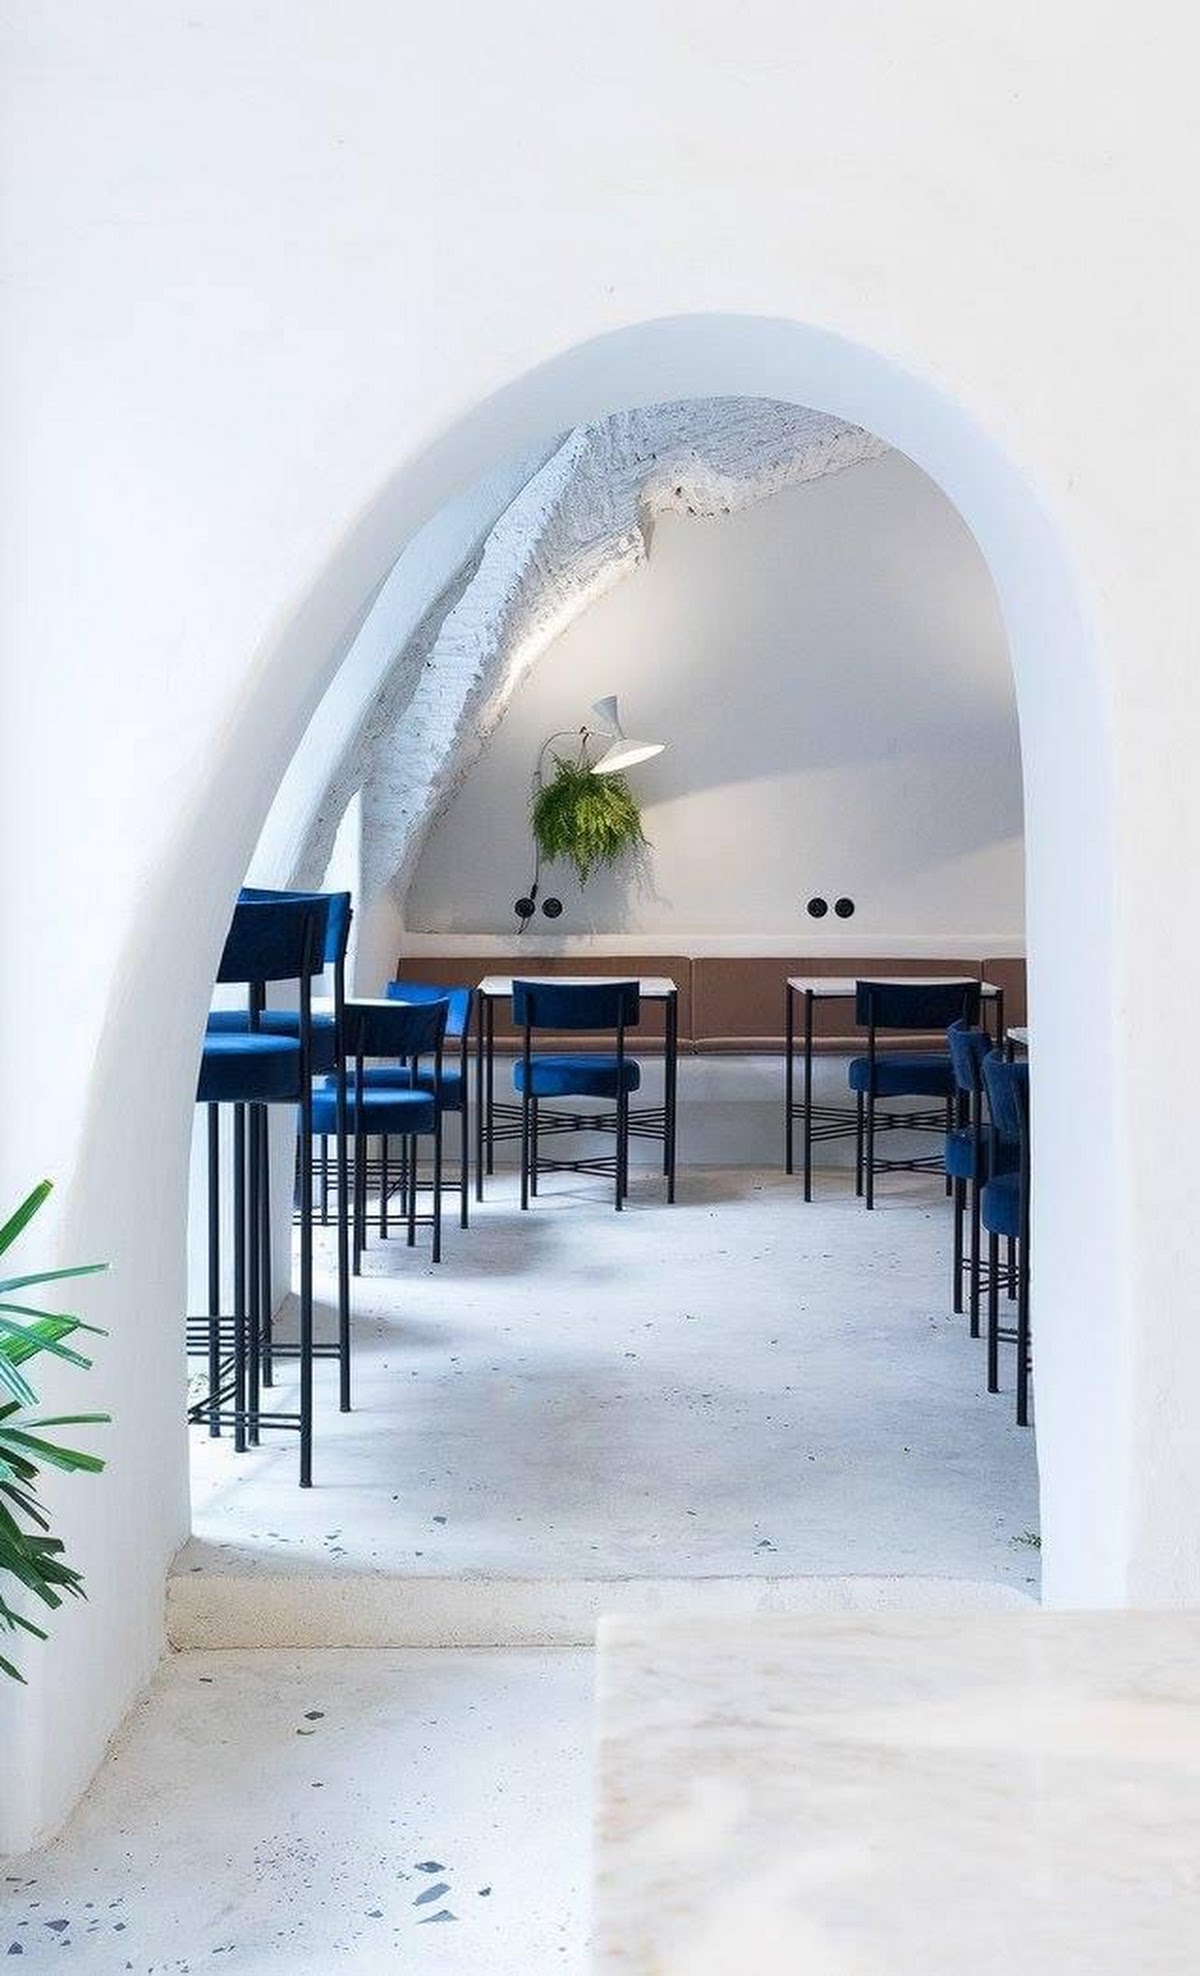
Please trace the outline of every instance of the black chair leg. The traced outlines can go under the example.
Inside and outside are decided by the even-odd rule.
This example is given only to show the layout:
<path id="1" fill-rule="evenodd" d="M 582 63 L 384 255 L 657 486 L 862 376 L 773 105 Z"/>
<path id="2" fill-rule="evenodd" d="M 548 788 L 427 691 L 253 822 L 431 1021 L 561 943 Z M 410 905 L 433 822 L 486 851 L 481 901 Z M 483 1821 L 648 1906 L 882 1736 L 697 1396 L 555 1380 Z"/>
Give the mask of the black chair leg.
<path id="1" fill-rule="evenodd" d="M 407 1144 L 407 1154 L 409 1166 L 407 1246 L 415 1248 L 416 1236 L 417 1170 L 417 1141 L 414 1135 L 408 1135 Z"/>
<path id="2" fill-rule="evenodd" d="M 964 1228 L 966 1201 L 966 1182 L 960 1178 L 954 1180 L 953 1205 L 953 1216 L 952 1307 L 955 1314 L 963 1314 Z"/>
<path id="3" fill-rule="evenodd" d="M 320 1218 L 321 1226 L 326 1226 L 328 1222 L 329 1178 L 328 1145 L 328 1138 L 326 1134 L 321 1134 L 320 1139 Z"/>
<path id="4" fill-rule="evenodd" d="M 1029 1263 L 1027 1243 L 1022 1242 L 1019 1253 L 1019 1262 L 1017 1332 L 1016 1409 L 1017 1424 L 1024 1427 L 1029 1425 L 1030 1320 L 1029 1295 Z"/>
<path id="5" fill-rule="evenodd" d="M 435 1123 L 433 1137 L 433 1235 L 432 1260 L 436 1264 L 441 1262 L 442 1132 L 442 1113 L 438 1108 L 435 1113 Z"/>
<path id="6" fill-rule="evenodd" d="M 1011 1236 L 1006 1239 L 1006 1287 L 1009 1300 L 1016 1300 L 1018 1293 L 1017 1240 Z"/>
<path id="7" fill-rule="evenodd" d="M 971 1240 L 970 1263 L 970 1336 L 976 1340 L 980 1335 L 982 1257 L 981 1184 L 976 1178 L 971 1185 Z"/>
<path id="8" fill-rule="evenodd" d="M 344 1062 L 338 1067 L 336 1155 L 337 1191 L 337 1257 L 339 1368 L 339 1411 L 348 1413 L 351 1409 L 350 1259 L 349 1250 L 349 1147 Z"/>
<path id="9" fill-rule="evenodd" d="M 522 1091 L 521 1118 L 521 1192 L 520 1205 L 522 1210 L 528 1210 L 529 1204 L 530 1109 L 529 1095 L 527 1089 Z"/>
<path id="10" fill-rule="evenodd" d="M 874 1091 L 867 1094 L 866 1109 L 866 1165 L 865 1176 L 866 1206 L 869 1211 L 874 1208 L 875 1151 L 875 1119 L 876 1103 Z"/>
<path id="11" fill-rule="evenodd" d="M 388 1234 L 389 1159 L 389 1136 L 386 1132 L 381 1135 L 380 1146 L 380 1192 L 379 1223 L 381 1239 L 386 1239 Z"/>
<path id="12" fill-rule="evenodd" d="M 460 1226 L 465 1231 L 469 1225 L 469 1147 L 470 1143 L 469 1108 L 467 1090 L 467 1070 L 464 1064 L 462 1083 L 462 1102 L 459 1114 L 460 1132 Z"/>
<path id="13" fill-rule="evenodd" d="M 352 1272 L 356 1276 L 361 1274 L 364 1239 L 364 1230 L 366 1199 L 366 1140 L 361 1125 L 356 1123 L 354 1140 L 353 1209 L 353 1237 Z"/>
<path id="14" fill-rule="evenodd" d="M 536 1197 L 538 1193 L 539 1161 L 539 1101 L 535 1095 L 530 1100 L 530 1190 L 532 1196 Z"/>
<path id="15" fill-rule="evenodd" d="M 617 1211 L 623 1211 L 623 1170 L 627 1131 L 627 1096 L 623 1090 L 618 1094 L 617 1105 L 617 1133 L 616 1156 L 614 1161 L 615 1173 L 615 1207 Z"/>
<path id="16" fill-rule="evenodd" d="M 997 1393 L 999 1389 L 999 1264 L 1000 1248 L 998 1235 L 990 1233 L 988 1239 L 988 1308 L 987 1331 L 987 1388 L 990 1393 Z"/>
<path id="17" fill-rule="evenodd" d="M 945 1103 L 945 1128 L 947 1135 L 952 1131 L 954 1122 L 954 1101 L 952 1097 L 947 1097 Z M 948 1172 L 945 1177 L 945 1192 L 948 1198 L 954 1192 L 954 1181 Z M 955 1309 L 961 1310 L 961 1302 Z"/>
<path id="18" fill-rule="evenodd" d="M 855 1188 L 856 1196 L 861 1198 L 863 1191 L 864 1143 L 864 1100 L 863 1095 L 860 1091 L 857 1095 L 856 1112 L 856 1147 Z"/>

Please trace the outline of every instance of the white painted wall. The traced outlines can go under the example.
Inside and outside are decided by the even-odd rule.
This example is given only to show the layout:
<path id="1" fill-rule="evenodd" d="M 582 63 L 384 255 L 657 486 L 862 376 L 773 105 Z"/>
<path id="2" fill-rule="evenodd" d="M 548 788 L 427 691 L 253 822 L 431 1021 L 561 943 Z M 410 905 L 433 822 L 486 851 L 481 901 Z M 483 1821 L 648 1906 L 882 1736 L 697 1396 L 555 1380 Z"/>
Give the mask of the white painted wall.
<path id="1" fill-rule="evenodd" d="M 1196 968 L 1200 924 L 1180 906 L 1179 876 L 1200 854 L 1193 500 L 1200 406 L 1194 351 L 1197 192 L 1192 18 L 1079 0 L 974 10 L 942 0 L 646 5 L 404 9 L 376 0 L 205 8 L 184 0 L 114 0 L 102 9 L 16 0 L 2 14 L 6 301 L 0 349 L 4 531 L 0 607 L 7 668 L 0 800 L 9 955 L 0 1033 L 10 1131 L 0 1156 L 4 1199 L 45 1169 L 60 1177 L 56 1208 L 29 1260 L 108 1254 L 116 1269 L 87 1299 L 109 1332 L 87 1399 L 117 1414 L 105 1480 L 65 1482 L 55 1501 L 92 1598 L 61 1617 L 26 1690 L 0 1694 L 0 1845 L 21 1843 L 61 1817 L 162 1646 L 162 1572 L 186 1525 L 181 1338 L 188 1133 L 199 1037 L 228 910 L 289 757 L 402 544 L 489 468 L 615 407 L 710 395 L 768 395 L 860 422 L 911 456 L 963 511 L 995 577 L 1017 677 L 1030 853 L 1027 904 L 1037 1056 L 1036 1312 L 1045 1584 L 1052 1601 L 1193 1602 L 1200 1594 L 1199 1326 L 1187 1243 L 1200 1068 L 1164 1015 Z M 51 1402 L 81 1397 L 67 1375 L 48 1382 Z"/>
<path id="2" fill-rule="evenodd" d="M 945 495 L 895 452 L 790 490 L 721 520 L 661 516 L 653 530 L 650 559 L 576 619 L 538 662 L 427 842 L 407 895 L 403 922 L 418 934 L 514 931 L 513 900 L 528 887 L 531 859 L 527 819 L 531 769 L 548 734 L 577 729 L 595 699 L 617 690 L 629 731 L 669 739 L 668 753 L 631 771 L 653 848 L 642 864 L 595 874 L 582 889 L 568 864 L 544 867 L 540 892 L 562 898 L 565 914 L 553 924 L 539 915 L 530 933 L 628 932 L 684 943 L 694 933 L 827 935 L 836 929 L 860 946 L 922 936 L 951 949 L 959 938 L 1008 945 L 1023 935 L 1023 837 L 1019 745 L 1011 665 L 994 587 L 977 547 Z M 811 921 L 803 910 L 811 894 L 857 901 L 853 922 Z"/>

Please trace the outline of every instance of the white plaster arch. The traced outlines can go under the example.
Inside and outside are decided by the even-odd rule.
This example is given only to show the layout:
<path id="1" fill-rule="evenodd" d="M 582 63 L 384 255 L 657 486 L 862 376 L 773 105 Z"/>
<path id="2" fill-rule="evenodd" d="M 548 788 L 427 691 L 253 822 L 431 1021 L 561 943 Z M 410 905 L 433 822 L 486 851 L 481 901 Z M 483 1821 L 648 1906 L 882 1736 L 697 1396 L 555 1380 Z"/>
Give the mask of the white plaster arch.
<path id="1" fill-rule="evenodd" d="M 491 465 L 619 408 L 725 396 L 766 397 L 821 410 L 866 428 L 909 455 L 961 510 L 994 576 L 1010 638 L 1022 729 L 1028 826 L 1032 1019 L 1040 1053 L 1035 1127 L 1038 1383 L 1046 1596 L 1058 1602 L 1119 1603 L 1127 1598 L 1142 1536 L 1131 1520 L 1129 1336 L 1117 1118 L 1124 1099 L 1116 1024 L 1109 882 L 1113 830 L 1112 749 L 1107 693 L 1059 535 L 1035 488 L 1002 454 L 973 413 L 883 355 L 826 330 L 764 317 L 702 315 L 645 322 L 566 349 L 487 398 L 426 448 L 406 456 L 346 537 L 332 546 L 312 586 L 252 656 L 202 808 L 179 826 L 145 895 L 113 992 L 88 1087 L 78 1154 L 57 1229 L 64 1254 L 109 1253 L 121 1270 L 105 1293 L 114 1314 L 132 1298 L 139 1317 L 109 1357 L 108 1377 L 120 1383 L 130 1353 L 150 1356 L 123 1409 L 122 1456 L 76 1547 L 93 1593 L 87 1624 L 58 1628 L 17 1708 L 0 1698 L 16 1815 L 13 1842 L 60 1815 L 94 1766 L 111 1725 L 151 1669 L 161 1640 L 162 1501 L 175 1504 L 178 1535 L 185 1526 L 186 1445 L 178 1408 L 187 1152 L 196 1063 L 211 982 L 230 907 L 276 790 L 313 709 L 403 542 Z M 1159 1468 L 1177 1471 L 1185 1499 L 1189 1460 L 1183 1448 L 1159 1446 Z M 1088 1060 L 1077 1037 L 1079 973 L 1089 986 Z M 138 1108 L 149 1125 L 128 1145 L 122 1120 Z M 1089 1130 L 1082 1139 L 1074 1123 L 1086 1088 Z M 154 1037 L 154 1080 L 147 1099 L 145 1049 Z M 105 1682 L 78 1678 L 99 1660 Z"/>

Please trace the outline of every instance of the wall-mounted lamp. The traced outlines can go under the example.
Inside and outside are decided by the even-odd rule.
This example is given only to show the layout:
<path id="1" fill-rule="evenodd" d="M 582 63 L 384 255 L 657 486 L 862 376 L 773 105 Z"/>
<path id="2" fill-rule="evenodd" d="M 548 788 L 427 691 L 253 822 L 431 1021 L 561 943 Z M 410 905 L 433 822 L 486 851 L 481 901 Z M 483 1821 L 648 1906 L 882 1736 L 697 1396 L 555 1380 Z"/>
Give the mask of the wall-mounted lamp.
<path id="1" fill-rule="evenodd" d="M 601 775 L 619 772 L 663 752 L 666 746 L 666 742 L 637 740 L 627 735 L 619 720 L 617 696 L 611 695 L 594 703 L 592 710 L 603 721 L 613 737 L 609 748 L 592 766 L 592 774 Z"/>

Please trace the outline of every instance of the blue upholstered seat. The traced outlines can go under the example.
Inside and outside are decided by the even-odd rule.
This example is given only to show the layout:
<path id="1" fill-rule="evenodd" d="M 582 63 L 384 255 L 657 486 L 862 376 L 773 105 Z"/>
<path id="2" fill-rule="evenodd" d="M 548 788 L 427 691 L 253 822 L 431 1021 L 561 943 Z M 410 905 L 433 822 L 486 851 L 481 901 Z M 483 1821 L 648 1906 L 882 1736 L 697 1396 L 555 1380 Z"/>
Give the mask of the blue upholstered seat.
<path id="1" fill-rule="evenodd" d="M 362 1111 L 362 1129 L 367 1136 L 427 1134 L 434 1130 L 436 1107 L 433 1095 L 427 1091 L 393 1086 L 364 1090 Z M 316 1135 L 332 1135 L 336 1129 L 336 1095 L 334 1089 L 320 1088 L 313 1093 L 313 1128 Z M 358 1123 L 358 1112 L 354 1082 L 351 1078 L 347 1094 L 347 1107 L 350 1130 L 355 1133 Z"/>
<path id="2" fill-rule="evenodd" d="M 312 1016 L 310 1027 L 310 1061 L 314 1072 L 333 1072 L 336 1060 L 336 1027 L 333 1015 L 321 1013 Z M 259 1017 L 259 1032 L 297 1040 L 299 1033 L 299 1013 L 293 1010 L 264 1010 Z M 245 1010 L 217 1010 L 210 1013 L 207 1023 L 207 1033 L 246 1033 L 249 1028 L 249 1018 Z"/>
<path id="3" fill-rule="evenodd" d="M 990 1173 L 1001 1174 L 1015 1171 L 1019 1162 L 1018 1148 L 985 1132 L 981 1137 L 980 1175 L 975 1173 L 975 1133 L 972 1127 L 956 1127 L 945 1136 L 945 1171 L 952 1178 L 972 1180 L 977 1177 L 986 1181 Z"/>
<path id="4" fill-rule="evenodd" d="M 530 1059 L 530 1095 L 539 1098 L 582 1096 L 601 1098 L 615 1098 L 622 1088 L 629 1094 L 639 1089 L 641 1078 L 640 1064 L 632 1059 L 619 1060 L 614 1054 L 537 1054 Z M 525 1091 L 525 1062 L 518 1058 L 514 1064 L 514 1084 L 518 1094 Z"/>
<path id="5" fill-rule="evenodd" d="M 300 1097 L 300 1050 L 298 1041 L 280 1036 L 243 1031 L 217 1032 L 206 1032 L 197 1090 L 197 1102 L 218 1104 L 286 1102 Z"/>
<path id="6" fill-rule="evenodd" d="M 412 1076 L 407 1066 L 399 1063 L 365 1065 L 363 1071 L 364 1088 L 368 1090 L 407 1090 L 412 1088 Z M 442 1107 L 448 1111 L 459 1111 L 462 1105 L 463 1075 L 459 1068 L 444 1066 L 441 1075 Z M 420 1069 L 417 1078 L 417 1088 L 431 1092 L 435 1082 L 435 1073 L 430 1069 Z M 321 1079 L 321 1088 L 333 1089 L 336 1081 L 331 1077 Z"/>
<path id="7" fill-rule="evenodd" d="M 1011 1171 L 1000 1175 L 984 1184 L 981 1195 L 981 1220 L 989 1234 L 1017 1238 L 1021 1232 L 1021 1185 L 1019 1172 Z"/>
<path id="8" fill-rule="evenodd" d="M 874 1096 L 919 1096 L 946 1098 L 952 1096 L 957 1088 L 952 1064 L 948 1053 L 880 1053 L 875 1058 Z M 870 1057 L 861 1056 L 851 1059 L 848 1074 L 850 1090 L 867 1094 L 871 1091 Z"/>

